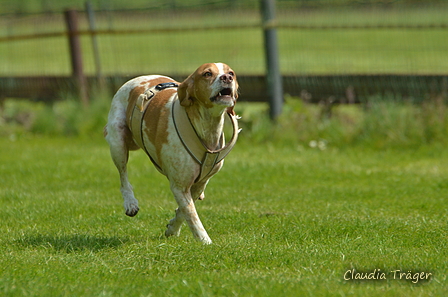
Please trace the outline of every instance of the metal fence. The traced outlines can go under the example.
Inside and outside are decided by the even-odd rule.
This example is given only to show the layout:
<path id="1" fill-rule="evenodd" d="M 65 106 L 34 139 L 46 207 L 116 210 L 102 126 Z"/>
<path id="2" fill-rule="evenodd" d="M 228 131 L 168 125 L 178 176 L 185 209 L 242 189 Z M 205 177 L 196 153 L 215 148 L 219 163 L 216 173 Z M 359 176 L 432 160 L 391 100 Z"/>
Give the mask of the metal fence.
<path id="1" fill-rule="evenodd" d="M 375 93 L 396 93 L 407 98 L 421 100 L 433 96 L 446 96 L 448 71 L 448 22 L 446 18 L 448 7 L 441 1 L 363 1 L 337 0 L 295 1 L 277 0 L 277 20 L 268 25 L 279 30 L 280 65 L 285 92 L 312 101 L 328 100 L 344 102 L 357 102 Z M 266 100 L 265 67 L 261 14 L 259 1 L 252 0 L 240 1 L 231 0 L 223 1 L 137 1 L 131 6 L 122 0 L 93 2 L 95 30 L 91 30 L 83 1 L 76 2 L 79 18 L 79 30 L 84 71 L 93 86 L 101 76 L 113 90 L 132 76 L 151 73 L 167 74 L 180 80 L 202 63 L 213 61 L 226 62 L 236 70 L 241 80 L 241 99 L 262 101 Z M 15 97 L 54 98 L 73 87 L 67 29 L 62 7 L 46 6 L 43 13 L 29 8 L 19 12 L 9 6 L 9 13 L 0 15 L 0 98 Z M 94 53 L 93 38 L 97 40 L 98 56 Z"/>

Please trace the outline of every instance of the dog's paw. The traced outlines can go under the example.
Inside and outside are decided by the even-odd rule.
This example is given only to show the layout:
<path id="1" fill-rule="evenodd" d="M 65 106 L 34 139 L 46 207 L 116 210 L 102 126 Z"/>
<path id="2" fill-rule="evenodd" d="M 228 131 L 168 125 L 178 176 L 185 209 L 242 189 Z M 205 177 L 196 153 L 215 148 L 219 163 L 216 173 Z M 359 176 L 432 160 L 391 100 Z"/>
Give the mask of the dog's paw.
<path id="1" fill-rule="evenodd" d="M 166 226 L 167 228 L 165 232 L 165 236 L 167 237 L 176 236 L 176 237 L 180 235 L 181 227 L 182 226 L 173 226 L 171 223 Z"/>
<path id="2" fill-rule="evenodd" d="M 212 240 L 208 237 L 204 237 L 206 238 L 200 238 L 199 241 L 201 241 L 204 245 L 208 245 L 212 244 Z"/>
<path id="3" fill-rule="evenodd" d="M 165 235 L 166 237 L 177 236 L 175 237 L 179 236 L 180 232 L 180 230 L 174 231 L 170 227 L 170 225 L 165 225 L 168 227 L 165 231 Z"/>
<path id="4" fill-rule="evenodd" d="M 140 208 L 136 207 L 129 210 L 126 210 L 126 215 L 132 217 L 133 217 L 138 214 L 139 209 Z"/>
<path id="5" fill-rule="evenodd" d="M 127 201 L 124 203 L 124 207 L 126 212 L 125 212 L 127 216 L 133 217 L 133 216 L 137 215 L 138 211 L 139 211 L 138 202 L 134 197 L 133 201 Z"/>

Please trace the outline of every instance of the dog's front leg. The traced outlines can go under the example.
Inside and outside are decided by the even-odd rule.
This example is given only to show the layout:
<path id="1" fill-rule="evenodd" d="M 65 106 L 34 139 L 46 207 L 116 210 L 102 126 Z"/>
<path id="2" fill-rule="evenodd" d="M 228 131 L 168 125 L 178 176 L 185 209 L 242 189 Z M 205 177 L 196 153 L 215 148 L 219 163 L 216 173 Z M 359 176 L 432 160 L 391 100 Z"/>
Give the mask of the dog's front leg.
<path id="1" fill-rule="evenodd" d="M 176 212 L 176 216 L 171 220 L 165 233 L 166 236 L 177 235 L 179 234 L 181 226 L 184 220 L 186 221 L 195 238 L 204 243 L 205 244 L 211 244 L 212 242 L 207 233 L 200 220 L 195 207 L 194 201 L 190 193 L 190 189 L 184 190 L 172 186 L 171 189 L 179 206 Z"/>

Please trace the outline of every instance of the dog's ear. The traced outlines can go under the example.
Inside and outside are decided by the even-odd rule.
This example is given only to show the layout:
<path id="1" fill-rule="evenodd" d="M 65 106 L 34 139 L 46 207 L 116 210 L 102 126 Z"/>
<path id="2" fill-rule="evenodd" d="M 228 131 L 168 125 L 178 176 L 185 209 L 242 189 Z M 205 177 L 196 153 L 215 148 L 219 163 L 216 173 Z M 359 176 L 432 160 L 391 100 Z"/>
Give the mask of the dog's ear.
<path id="1" fill-rule="evenodd" d="M 178 98 L 182 106 L 187 107 L 193 105 L 193 98 L 192 96 L 194 92 L 193 89 L 193 85 L 194 81 L 192 77 L 190 76 L 186 79 L 179 85 L 178 90 Z"/>
<path id="2" fill-rule="evenodd" d="M 234 116 L 236 115 L 235 110 L 234 112 L 234 107 L 238 98 L 239 92 L 239 85 L 236 79 L 236 75 L 235 78 L 235 87 L 233 95 L 234 99 L 234 103 L 232 107 L 228 107 L 226 112 Z"/>
<path id="3" fill-rule="evenodd" d="M 236 77 L 236 73 L 234 77 L 235 85 L 234 93 L 233 95 L 235 99 L 235 102 L 238 98 L 239 94 L 239 85 Z"/>

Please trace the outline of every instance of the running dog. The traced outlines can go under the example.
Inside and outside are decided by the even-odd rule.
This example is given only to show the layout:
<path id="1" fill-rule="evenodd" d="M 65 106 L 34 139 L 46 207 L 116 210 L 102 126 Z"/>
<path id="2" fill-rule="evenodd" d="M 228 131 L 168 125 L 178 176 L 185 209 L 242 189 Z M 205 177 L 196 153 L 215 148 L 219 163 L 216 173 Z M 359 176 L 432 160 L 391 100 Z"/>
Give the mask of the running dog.
<path id="1" fill-rule="evenodd" d="M 168 178 L 171 190 L 178 204 L 175 216 L 167 225 L 166 236 L 178 236 L 183 222 L 186 221 L 195 238 L 207 245 L 212 242 L 198 216 L 195 206 L 195 201 L 204 199 L 204 191 L 210 178 L 221 169 L 224 159 L 233 147 L 239 132 L 237 118 L 233 109 L 238 97 L 238 84 L 235 72 L 228 65 L 221 63 L 208 63 L 201 66 L 180 84 L 171 78 L 159 75 L 140 76 L 125 83 L 117 92 L 113 98 L 107 124 L 104 130 L 105 137 L 110 146 L 111 157 L 119 172 L 121 184 L 121 191 L 124 201 L 124 207 L 128 216 L 135 216 L 139 210 L 138 203 L 127 175 L 127 164 L 130 150 L 143 149 L 158 170 Z M 232 125 L 232 135 L 227 143 L 223 131 L 227 117 Z"/>

